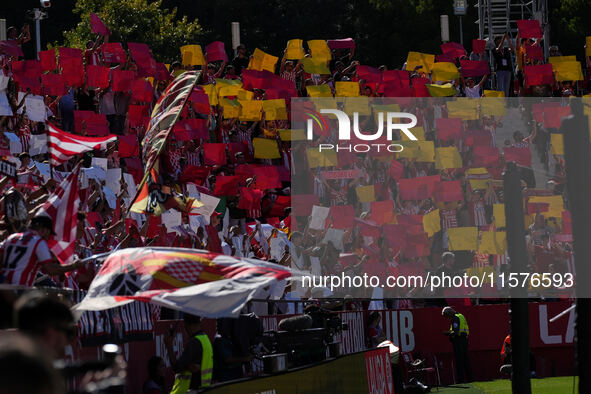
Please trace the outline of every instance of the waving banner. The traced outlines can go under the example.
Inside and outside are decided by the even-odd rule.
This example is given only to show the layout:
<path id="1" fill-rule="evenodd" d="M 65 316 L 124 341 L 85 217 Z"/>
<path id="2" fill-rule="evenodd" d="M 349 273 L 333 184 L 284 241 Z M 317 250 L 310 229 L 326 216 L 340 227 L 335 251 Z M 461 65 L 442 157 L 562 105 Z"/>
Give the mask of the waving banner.
<path id="1" fill-rule="evenodd" d="M 298 274 L 283 266 L 253 259 L 238 258 L 193 249 L 171 248 L 125 248 L 112 254 L 104 261 L 100 270 L 92 282 L 86 297 L 72 309 L 79 311 L 107 309 L 127 304 L 135 300 L 154 304 L 204 317 L 215 318 L 237 316 L 242 308 L 254 295 L 256 291 L 265 287 L 283 286 L 282 280 L 300 278 Z"/>

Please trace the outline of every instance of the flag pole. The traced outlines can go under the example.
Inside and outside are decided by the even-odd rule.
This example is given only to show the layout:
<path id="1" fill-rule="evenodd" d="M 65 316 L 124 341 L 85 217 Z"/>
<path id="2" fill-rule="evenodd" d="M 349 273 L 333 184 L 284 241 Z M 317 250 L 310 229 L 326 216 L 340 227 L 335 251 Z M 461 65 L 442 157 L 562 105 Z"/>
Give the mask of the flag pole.
<path id="1" fill-rule="evenodd" d="M 49 129 L 46 124 L 46 128 L 47 142 L 46 140 L 48 158 L 50 170 L 50 176 L 53 180 L 54 178 L 52 162 L 52 159 L 50 142 L 50 138 Z"/>

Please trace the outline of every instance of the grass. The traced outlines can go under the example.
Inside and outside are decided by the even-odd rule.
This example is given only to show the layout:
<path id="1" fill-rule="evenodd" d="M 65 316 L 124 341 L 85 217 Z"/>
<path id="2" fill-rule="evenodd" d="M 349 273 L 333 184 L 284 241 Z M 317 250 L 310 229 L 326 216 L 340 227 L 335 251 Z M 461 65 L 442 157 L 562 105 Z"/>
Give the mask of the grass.
<path id="1" fill-rule="evenodd" d="M 496 381 L 476 382 L 469 384 L 462 384 L 441 388 L 437 391 L 436 387 L 431 390 L 432 393 L 449 394 L 512 394 L 510 380 L 494 380 Z M 578 393 L 578 389 L 573 390 L 573 377 L 557 377 L 541 379 L 531 379 L 532 394 L 563 394 Z M 574 385 L 578 386 L 578 377 Z"/>

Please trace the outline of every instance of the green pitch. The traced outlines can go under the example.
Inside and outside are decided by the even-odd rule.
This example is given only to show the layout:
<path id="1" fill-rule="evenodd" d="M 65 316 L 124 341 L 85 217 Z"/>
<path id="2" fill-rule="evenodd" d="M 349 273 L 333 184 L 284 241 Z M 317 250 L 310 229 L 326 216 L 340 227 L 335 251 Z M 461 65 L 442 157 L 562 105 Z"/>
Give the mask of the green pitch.
<path id="1" fill-rule="evenodd" d="M 469 384 L 461 384 L 438 389 L 433 387 L 430 393 L 453 394 L 512 394 L 510 380 L 494 380 L 496 381 L 476 382 Z M 569 377 L 557 377 L 541 379 L 531 379 L 532 394 L 561 394 L 578 393 L 577 384 L 578 386 L 578 377 L 575 384 L 575 389 L 573 392 L 573 376 Z"/>

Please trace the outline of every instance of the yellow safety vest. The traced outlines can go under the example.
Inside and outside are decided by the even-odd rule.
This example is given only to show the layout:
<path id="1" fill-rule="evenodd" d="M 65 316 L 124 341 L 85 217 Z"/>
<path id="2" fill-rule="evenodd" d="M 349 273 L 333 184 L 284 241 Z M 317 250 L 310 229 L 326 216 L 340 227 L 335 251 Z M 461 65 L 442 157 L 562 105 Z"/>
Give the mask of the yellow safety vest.
<path id="1" fill-rule="evenodd" d="M 201 383 L 200 387 L 207 387 L 211 385 L 213 370 L 213 351 L 211 342 L 206 334 L 199 334 L 194 337 L 200 341 L 202 348 L 201 371 Z M 175 375 L 174 385 L 170 393 L 171 394 L 185 394 L 190 388 L 192 373 L 188 371 L 184 371 Z"/>
<path id="2" fill-rule="evenodd" d="M 469 329 L 467 321 L 464 316 L 460 313 L 456 313 L 455 316 L 459 318 L 460 324 L 458 334 L 465 334 L 467 337 L 469 334 Z M 450 325 L 449 333 L 453 333 L 453 327 L 454 326 Z"/>

